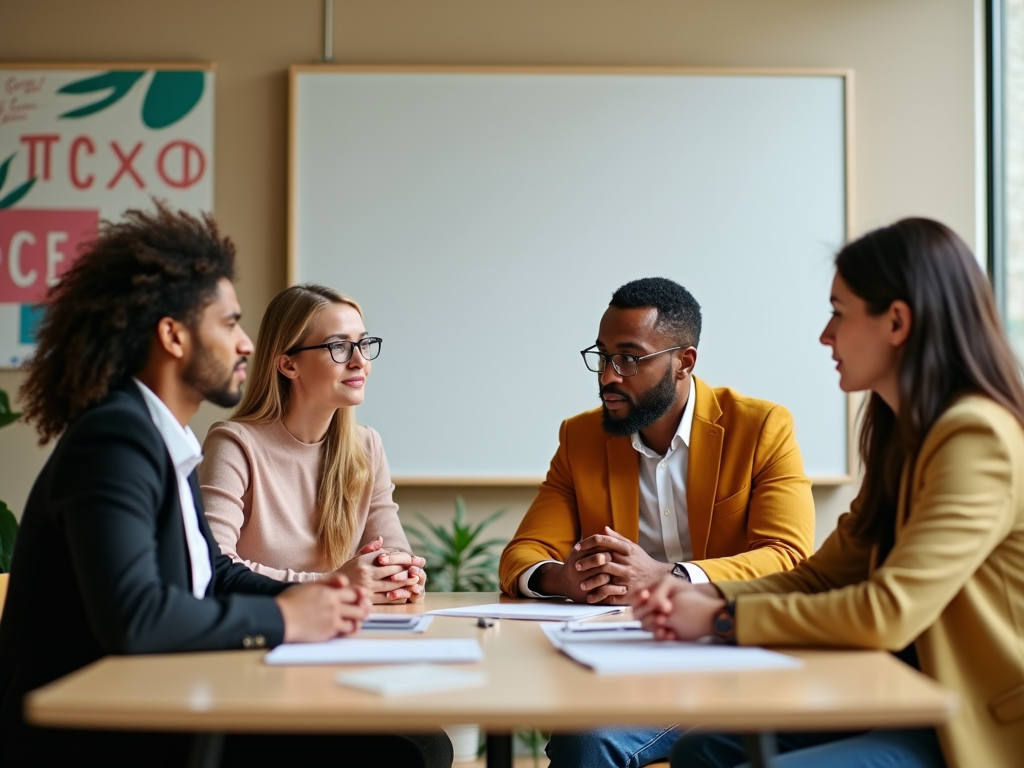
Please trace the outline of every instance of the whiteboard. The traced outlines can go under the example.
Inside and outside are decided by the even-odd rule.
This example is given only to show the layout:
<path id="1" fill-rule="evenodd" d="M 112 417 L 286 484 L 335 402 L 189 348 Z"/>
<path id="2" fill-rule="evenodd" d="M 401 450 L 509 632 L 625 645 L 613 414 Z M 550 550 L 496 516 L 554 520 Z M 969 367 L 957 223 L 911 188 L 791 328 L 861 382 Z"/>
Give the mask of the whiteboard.
<path id="1" fill-rule="evenodd" d="M 385 339 L 357 418 L 380 431 L 396 483 L 429 484 L 536 482 L 548 470 L 562 419 L 599 405 L 597 375 L 587 371 L 578 352 L 594 343 L 599 321 L 615 288 L 633 278 L 664 275 L 689 288 L 703 308 L 703 327 L 695 375 L 712 384 L 783 404 L 793 413 L 807 473 L 820 482 L 845 482 L 850 476 L 849 405 L 819 335 L 828 319 L 832 258 L 848 234 L 848 74 L 844 72 L 784 73 L 575 70 L 416 69 L 320 66 L 292 68 L 289 280 L 320 282 L 344 291 L 361 302 L 368 331 Z"/>

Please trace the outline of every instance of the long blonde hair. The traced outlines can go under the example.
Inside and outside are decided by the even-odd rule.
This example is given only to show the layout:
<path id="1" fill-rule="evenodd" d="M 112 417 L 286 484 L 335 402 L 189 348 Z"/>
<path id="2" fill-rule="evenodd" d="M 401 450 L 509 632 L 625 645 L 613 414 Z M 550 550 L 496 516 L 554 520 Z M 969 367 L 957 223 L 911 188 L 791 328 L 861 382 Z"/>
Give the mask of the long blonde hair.
<path id="1" fill-rule="evenodd" d="M 262 320 L 243 398 L 231 421 L 257 424 L 270 424 L 281 420 L 287 411 L 291 394 L 291 380 L 277 370 L 277 357 L 304 341 L 321 311 L 333 304 L 348 304 L 362 316 L 361 309 L 354 299 L 325 286 L 314 284 L 301 284 L 285 289 L 271 301 Z M 359 503 L 369 490 L 371 475 L 370 461 L 356 423 L 354 407 L 343 407 L 335 411 L 321 449 L 319 484 L 317 495 L 318 517 L 317 538 L 333 568 L 337 568 L 349 558 L 357 542 L 356 517 Z"/>

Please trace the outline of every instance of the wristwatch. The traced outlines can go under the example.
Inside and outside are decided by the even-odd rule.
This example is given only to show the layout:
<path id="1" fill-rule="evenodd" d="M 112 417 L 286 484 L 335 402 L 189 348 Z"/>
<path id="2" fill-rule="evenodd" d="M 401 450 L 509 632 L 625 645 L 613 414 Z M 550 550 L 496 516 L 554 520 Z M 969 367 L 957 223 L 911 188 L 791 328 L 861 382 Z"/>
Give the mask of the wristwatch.
<path id="1" fill-rule="evenodd" d="M 674 567 L 672 571 L 672 575 L 687 581 L 691 580 L 688 572 L 682 563 L 675 563 Z"/>
<path id="2" fill-rule="evenodd" d="M 712 623 L 713 637 L 716 643 L 732 645 L 736 645 L 735 620 L 735 601 L 727 601 L 724 607 L 713 616 Z"/>

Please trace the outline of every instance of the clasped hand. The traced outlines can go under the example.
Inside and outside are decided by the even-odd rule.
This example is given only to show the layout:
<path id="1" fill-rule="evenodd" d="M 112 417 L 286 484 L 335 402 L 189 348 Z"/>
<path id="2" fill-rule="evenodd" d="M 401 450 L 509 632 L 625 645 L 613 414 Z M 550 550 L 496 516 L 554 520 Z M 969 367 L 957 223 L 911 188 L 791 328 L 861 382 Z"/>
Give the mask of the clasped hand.
<path id="1" fill-rule="evenodd" d="M 370 597 L 365 588 L 350 586 L 348 579 L 341 574 L 333 574 L 322 581 L 296 585 L 285 590 L 276 596 L 275 600 L 284 620 L 284 642 L 319 642 L 356 632 L 370 611 Z"/>
<path id="2" fill-rule="evenodd" d="M 671 573 L 672 565 L 659 562 L 653 559 L 638 545 L 606 526 L 603 534 L 593 535 L 577 543 L 560 569 L 560 578 L 563 594 L 577 602 L 612 604 L 627 604 L 630 595 L 642 586 L 653 582 L 663 575 Z"/>
<path id="3" fill-rule="evenodd" d="M 649 586 L 638 590 L 630 601 L 634 618 L 640 621 L 643 628 L 654 633 L 656 639 L 690 641 L 711 635 L 714 616 L 727 604 L 715 586 L 709 583 L 697 585 L 670 575 Z"/>
<path id="4" fill-rule="evenodd" d="M 426 573 L 424 569 L 425 559 L 399 549 L 383 547 L 383 536 L 379 536 L 360 549 L 358 554 L 338 568 L 334 573 L 344 575 L 352 585 L 364 588 L 368 593 L 372 602 L 376 604 L 397 604 L 422 601 L 425 595 Z"/>

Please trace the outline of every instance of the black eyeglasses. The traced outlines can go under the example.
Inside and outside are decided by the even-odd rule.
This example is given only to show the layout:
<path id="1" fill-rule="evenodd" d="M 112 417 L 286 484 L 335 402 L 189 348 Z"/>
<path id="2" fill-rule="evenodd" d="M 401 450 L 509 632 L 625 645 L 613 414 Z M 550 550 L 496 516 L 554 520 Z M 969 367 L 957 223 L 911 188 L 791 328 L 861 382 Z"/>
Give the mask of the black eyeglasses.
<path id="1" fill-rule="evenodd" d="M 588 369 L 594 372 L 601 373 L 605 371 L 607 363 L 610 362 L 614 370 L 620 375 L 626 377 L 634 376 L 638 371 L 638 362 L 668 352 L 684 349 L 684 346 L 677 346 L 665 349 L 641 356 L 621 353 L 609 354 L 595 350 L 595 345 L 580 352 Z"/>
<path id="2" fill-rule="evenodd" d="M 303 351 L 317 349 L 328 349 L 334 362 L 339 364 L 347 362 L 351 359 L 355 347 L 359 348 L 361 356 L 367 361 L 375 359 L 380 355 L 382 341 L 381 337 L 366 337 L 358 341 L 337 341 L 302 347 L 291 348 L 285 353 L 291 355 Z"/>

